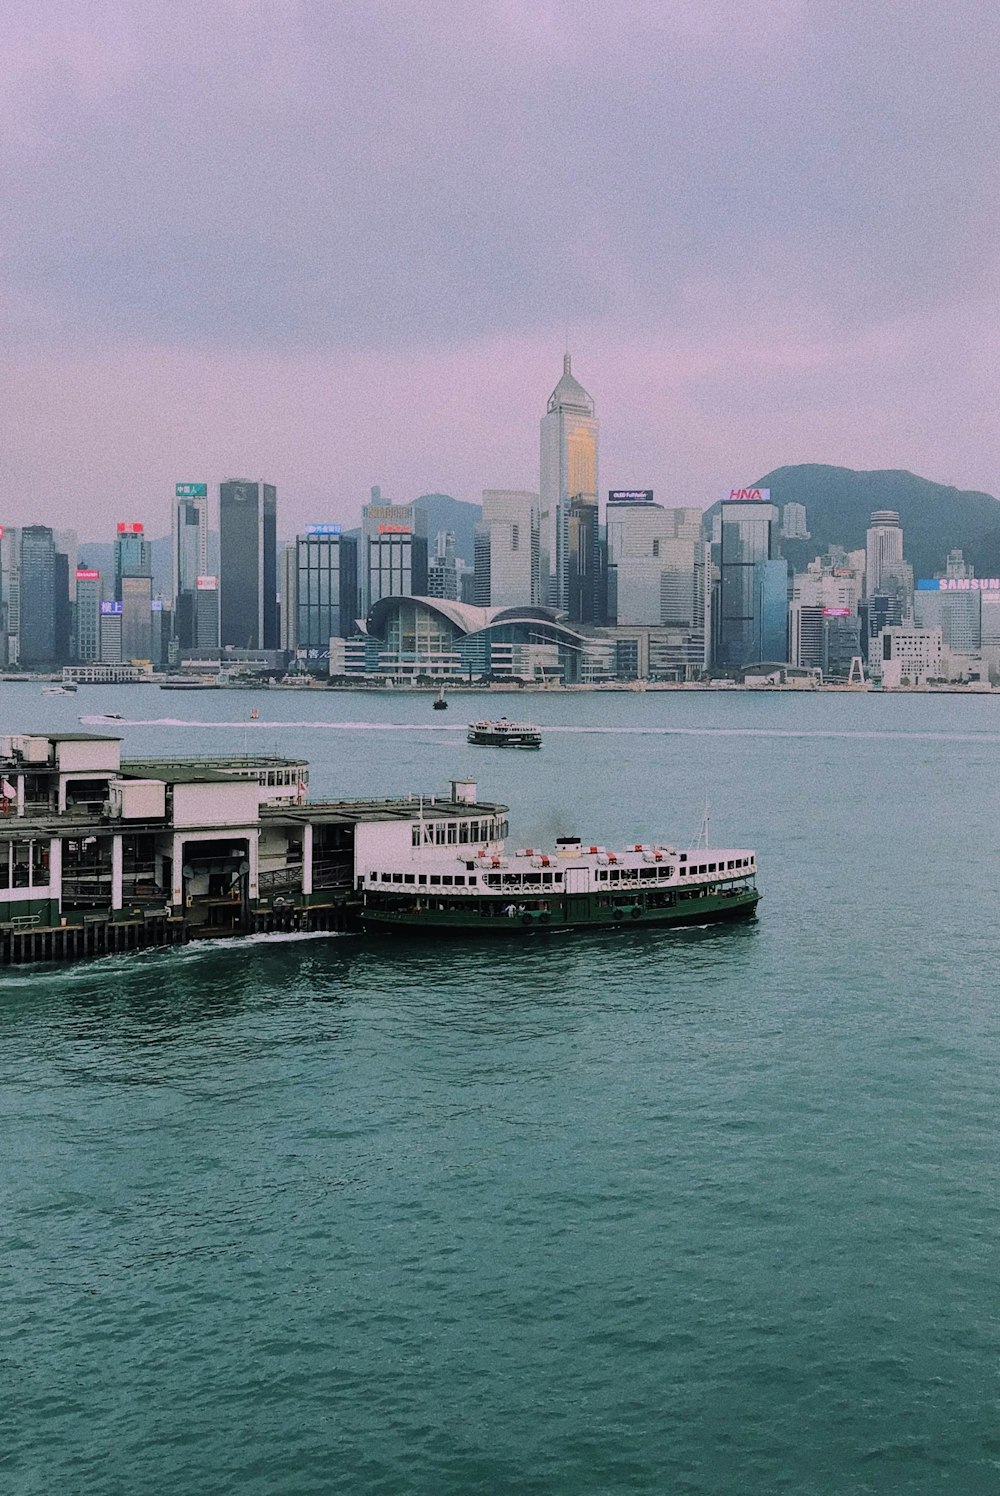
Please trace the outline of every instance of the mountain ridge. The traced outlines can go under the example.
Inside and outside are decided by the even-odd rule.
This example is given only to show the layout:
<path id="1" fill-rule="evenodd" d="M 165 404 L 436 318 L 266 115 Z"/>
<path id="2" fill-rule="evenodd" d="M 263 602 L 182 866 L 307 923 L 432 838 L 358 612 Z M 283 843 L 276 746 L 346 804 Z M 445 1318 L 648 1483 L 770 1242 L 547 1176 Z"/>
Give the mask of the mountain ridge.
<path id="1" fill-rule="evenodd" d="M 902 469 L 858 470 L 824 464 L 800 464 L 778 467 L 760 477 L 752 486 L 770 488 L 772 503 L 779 507 L 792 501 L 805 504 L 810 540 L 782 540 L 782 552 L 798 571 L 833 544 L 849 550 L 863 548 L 872 511 L 889 508 L 899 513 L 904 539 L 904 557 L 912 564 L 915 576 L 929 577 L 944 571 L 948 550 L 959 548 L 978 575 L 997 575 L 1000 570 L 1000 502 L 988 493 L 940 484 Z"/>

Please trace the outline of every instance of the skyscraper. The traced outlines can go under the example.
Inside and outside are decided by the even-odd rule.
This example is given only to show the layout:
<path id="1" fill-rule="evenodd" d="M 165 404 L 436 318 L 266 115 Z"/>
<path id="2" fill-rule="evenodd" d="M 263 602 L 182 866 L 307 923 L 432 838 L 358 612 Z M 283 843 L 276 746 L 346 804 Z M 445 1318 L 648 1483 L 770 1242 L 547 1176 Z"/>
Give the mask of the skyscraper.
<path id="1" fill-rule="evenodd" d="M 73 655 L 76 661 L 86 664 L 100 660 L 100 606 L 102 598 L 102 580 L 100 571 L 92 568 L 77 568 L 75 574 L 76 587 L 75 628 Z"/>
<path id="2" fill-rule="evenodd" d="M 306 534 L 298 536 L 294 548 L 294 584 L 292 588 L 295 611 L 293 647 L 308 658 L 318 658 L 328 651 L 331 637 L 347 637 L 354 632 L 358 611 L 357 540 L 342 534 L 340 524 L 318 524 L 307 527 Z"/>
<path id="3" fill-rule="evenodd" d="M 151 544 L 144 536 L 144 526 L 137 522 L 119 522 L 116 527 L 115 556 L 115 600 L 122 604 L 120 615 L 121 623 L 120 651 L 123 660 L 150 660 L 153 655 L 152 620 L 152 561 Z"/>
<path id="4" fill-rule="evenodd" d="M 427 595 L 449 600 L 457 600 L 459 591 L 456 551 L 456 538 L 453 532 L 442 530 L 437 532 L 435 539 L 434 550 L 428 561 L 428 572 Z"/>
<path id="5" fill-rule="evenodd" d="M 540 464 L 540 565 L 544 603 L 559 610 L 568 609 L 570 589 L 570 508 L 576 505 L 580 522 L 575 528 L 576 540 L 585 545 L 587 536 L 595 531 L 598 500 L 598 429 L 594 401 L 572 375 L 570 354 L 564 356 L 563 375 L 550 397 L 541 424 Z M 595 512 L 594 527 L 589 527 L 578 511 L 591 504 Z M 577 553 L 577 573 L 585 571 L 585 560 Z"/>
<path id="6" fill-rule="evenodd" d="M 753 496 L 722 502 L 721 525 L 720 603 L 715 659 L 722 666 L 737 667 L 761 661 L 785 661 L 788 657 L 787 618 L 787 562 L 775 555 L 775 511 L 769 500 L 769 490 L 733 490 Z"/>
<path id="7" fill-rule="evenodd" d="M 260 481 L 230 480 L 220 485 L 220 569 L 221 595 L 220 618 L 221 644 L 248 649 L 277 649 L 278 643 L 276 508 L 276 488 Z"/>
<path id="8" fill-rule="evenodd" d="M 172 520 L 172 586 L 174 631 L 181 650 L 189 648 L 195 644 L 198 578 L 207 574 L 208 500 L 206 483 L 177 483 L 175 487 L 175 498 Z"/>
<path id="9" fill-rule="evenodd" d="M 540 530 L 539 495 L 528 491 L 484 490 L 481 523 L 474 542 L 477 580 L 477 601 L 503 608 L 536 606 L 541 602 L 540 579 Z"/>
<path id="10" fill-rule="evenodd" d="M 895 572 L 903 559 L 903 536 L 898 511 L 880 510 L 872 512 L 869 528 L 866 533 L 866 578 L 865 595 L 871 597 L 883 591 L 887 574 Z"/>
<path id="11" fill-rule="evenodd" d="M 44 525 L 22 526 L 20 534 L 19 581 L 20 602 L 19 615 L 19 644 L 18 663 L 25 669 L 51 668 L 56 662 L 57 601 L 56 596 L 56 551 L 53 531 Z"/>
<path id="12" fill-rule="evenodd" d="M 145 537 L 143 524 L 136 522 L 119 522 L 116 527 L 115 552 L 115 572 L 116 598 L 121 599 L 120 583 L 123 577 L 152 577 L 151 546 Z"/>
<path id="13" fill-rule="evenodd" d="M 425 596 L 427 591 L 428 554 L 425 511 L 414 506 L 373 502 L 362 509 L 362 555 L 360 559 L 361 612 L 366 616 L 375 602 L 386 596 Z"/>

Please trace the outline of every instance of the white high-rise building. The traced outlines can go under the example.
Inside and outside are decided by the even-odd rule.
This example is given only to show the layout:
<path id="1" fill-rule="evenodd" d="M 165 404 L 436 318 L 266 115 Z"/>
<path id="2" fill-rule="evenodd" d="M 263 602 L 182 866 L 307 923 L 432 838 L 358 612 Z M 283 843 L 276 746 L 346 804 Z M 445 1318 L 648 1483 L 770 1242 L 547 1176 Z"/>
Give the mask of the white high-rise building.
<path id="1" fill-rule="evenodd" d="M 486 603 L 495 607 L 537 606 L 541 601 L 540 562 L 540 514 L 539 495 L 528 491 L 500 490 L 484 490 L 483 495 L 483 518 L 477 534 L 477 544 L 479 596 L 486 592 Z"/>
<path id="2" fill-rule="evenodd" d="M 782 534 L 785 539 L 809 539 L 807 524 L 807 512 L 805 506 L 796 502 L 789 502 L 782 507 Z"/>
<path id="3" fill-rule="evenodd" d="M 563 374 L 548 401 L 546 413 L 541 422 L 540 477 L 540 565 L 543 602 L 561 611 L 569 606 L 569 516 L 571 504 L 598 506 L 598 445 L 599 427 L 593 400 L 572 375 L 570 355 L 565 354 Z"/>
<path id="4" fill-rule="evenodd" d="M 645 669 L 636 661 L 636 672 L 658 674 L 683 680 L 706 665 L 710 643 L 711 547 L 702 537 L 703 514 L 696 508 L 665 509 L 656 504 L 644 503 L 609 503 L 607 527 L 608 557 L 608 609 L 612 628 L 621 640 L 624 632 L 636 627 L 646 635 L 648 655 Z"/>
<path id="5" fill-rule="evenodd" d="M 872 672 L 879 677 L 884 688 L 896 688 L 902 685 L 919 686 L 943 675 L 943 642 L 940 628 L 917 629 L 912 626 L 885 627 L 871 642 L 869 660 Z"/>
<path id="6" fill-rule="evenodd" d="M 898 512 L 889 510 L 877 510 L 872 513 L 869 527 L 866 533 L 866 596 L 871 597 L 882 591 L 884 584 L 890 575 L 898 574 L 903 564 L 903 535 Z"/>
<path id="7" fill-rule="evenodd" d="M 279 581 L 279 645 L 282 650 L 295 651 L 298 642 L 297 633 L 298 595 L 297 586 L 297 544 L 293 542 L 283 546 L 279 553 L 278 573 Z"/>

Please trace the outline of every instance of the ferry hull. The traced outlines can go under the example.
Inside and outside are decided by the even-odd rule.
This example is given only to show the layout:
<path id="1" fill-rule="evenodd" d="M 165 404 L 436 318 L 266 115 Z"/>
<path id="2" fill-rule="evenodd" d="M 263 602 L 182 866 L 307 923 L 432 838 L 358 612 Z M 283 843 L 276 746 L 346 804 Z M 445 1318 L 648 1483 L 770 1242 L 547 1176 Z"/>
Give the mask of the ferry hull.
<path id="1" fill-rule="evenodd" d="M 404 929 L 409 935 L 419 933 L 506 937 L 589 929 L 618 929 L 624 931 L 645 926 L 665 927 L 710 924 L 753 918 L 760 895 L 755 887 L 722 893 L 680 893 L 672 904 L 656 905 L 638 900 L 611 904 L 599 895 L 567 896 L 550 899 L 546 910 L 496 901 L 472 900 L 444 908 L 366 904 L 359 913 L 365 929 Z"/>

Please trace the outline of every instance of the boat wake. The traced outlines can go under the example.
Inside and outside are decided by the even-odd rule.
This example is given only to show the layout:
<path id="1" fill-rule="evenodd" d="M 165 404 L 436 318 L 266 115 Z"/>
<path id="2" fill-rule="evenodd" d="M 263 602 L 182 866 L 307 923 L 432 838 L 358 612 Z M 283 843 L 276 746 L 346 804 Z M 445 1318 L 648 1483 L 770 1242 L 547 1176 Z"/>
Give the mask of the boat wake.
<path id="1" fill-rule="evenodd" d="M 544 724 L 542 730 L 545 736 L 554 735 L 739 738 L 879 741 L 933 741 L 965 743 L 1000 743 L 1000 733 L 903 730 L 827 729 L 657 725 L 630 726 L 612 725 L 589 726 Z M 311 731 L 420 733 L 437 732 L 465 733 L 466 725 L 457 721 L 447 723 L 347 721 L 312 719 L 199 720 L 166 717 L 153 719 L 113 719 L 97 714 L 79 717 L 83 725 L 126 727 L 155 727 L 209 730 L 243 728 L 247 730 L 307 729 Z"/>

